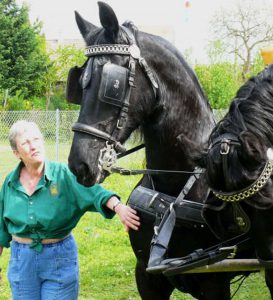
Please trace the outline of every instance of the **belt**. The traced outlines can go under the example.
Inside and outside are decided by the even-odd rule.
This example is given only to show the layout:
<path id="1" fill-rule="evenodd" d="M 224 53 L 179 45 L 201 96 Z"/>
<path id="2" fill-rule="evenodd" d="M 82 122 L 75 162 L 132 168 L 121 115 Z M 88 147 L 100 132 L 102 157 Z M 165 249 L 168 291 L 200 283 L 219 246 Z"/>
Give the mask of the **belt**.
<path id="1" fill-rule="evenodd" d="M 17 237 L 19 236 L 12 235 L 12 240 L 13 240 L 19 243 L 26 244 L 31 244 L 33 241 L 33 239 L 29 238 Z M 42 239 L 41 242 L 43 244 L 50 244 L 59 242 L 67 238 L 69 235 L 66 236 L 62 238 L 54 239 Z"/>

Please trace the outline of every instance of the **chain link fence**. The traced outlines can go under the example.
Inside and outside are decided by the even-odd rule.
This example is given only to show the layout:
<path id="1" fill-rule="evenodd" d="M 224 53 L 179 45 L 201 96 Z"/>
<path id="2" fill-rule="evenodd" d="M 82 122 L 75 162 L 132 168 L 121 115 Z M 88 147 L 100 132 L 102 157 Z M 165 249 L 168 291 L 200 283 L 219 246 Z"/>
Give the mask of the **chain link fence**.
<path id="1" fill-rule="evenodd" d="M 213 111 L 215 118 L 216 122 L 218 122 L 224 117 L 227 112 L 227 109 L 219 109 L 217 110 L 213 110 Z"/>
<path id="2" fill-rule="evenodd" d="M 23 120 L 34 121 L 39 127 L 44 136 L 47 158 L 53 160 L 67 162 L 69 152 L 73 137 L 73 133 L 71 129 L 72 125 L 78 118 L 79 111 L 61 111 L 58 110 L 54 111 L 8 111 L 0 112 L 0 187 L 4 177 L 18 164 L 18 159 L 13 154 L 9 144 L 8 138 L 9 130 L 13 123 L 19 120 Z"/>

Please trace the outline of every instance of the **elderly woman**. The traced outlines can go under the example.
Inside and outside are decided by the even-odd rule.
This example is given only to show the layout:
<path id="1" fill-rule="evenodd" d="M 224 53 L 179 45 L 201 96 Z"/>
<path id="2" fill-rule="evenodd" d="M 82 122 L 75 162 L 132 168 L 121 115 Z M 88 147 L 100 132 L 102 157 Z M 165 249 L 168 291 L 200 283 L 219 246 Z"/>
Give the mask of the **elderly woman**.
<path id="1" fill-rule="evenodd" d="M 4 247 L 9 247 L 11 240 L 11 256 L 8 273 L 13 299 L 36 300 L 42 299 L 46 300 L 55 299 L 76 300 L 78 295 L 78 261 L 76 244 L 71 232 L 85 212 L 90 211 L 100 212 L 105 218 L 112 218 L 116 212 L 127 230 L 132 229 L 137 230 L 140 223 L 135 210 L 122 204 L 117 196 L 99 185 L 87 188 L 77 183 L 74 176 L 65 164 L 58 163 L 46 160 L 43 137 L 37 125 L 32 122 L 18 121 L 11 127 L 9 137 L 11 148 L 20 161 L 16 169 L 7 176 L 2 187 L 0 198 L 0 254 Z"/>

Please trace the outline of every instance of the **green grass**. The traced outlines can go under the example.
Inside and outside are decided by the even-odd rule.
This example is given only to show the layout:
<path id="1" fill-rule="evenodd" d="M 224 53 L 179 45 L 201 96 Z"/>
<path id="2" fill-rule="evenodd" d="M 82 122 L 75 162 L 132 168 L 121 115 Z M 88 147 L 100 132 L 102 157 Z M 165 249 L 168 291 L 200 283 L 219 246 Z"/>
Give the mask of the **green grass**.
<path id="1" fill-rule="evenodd" d="M 76 228 L 73 232 L 77 242 L 79 254 L 80 268 L 80 293 L 79 300 L 140 300 L 137 290 L 134 277 L 134 272 L 135 258 L 129 242 L 128 236 L 116 216 L 113 220 L 105 220 L 99 214 L 93 213 L 87 213 L 81 220 Z M 249 276 L 246 280 L 233 300 L 269 300 L 270 297 L 264 282 L 262 273 L 256 273 Z M 140 178 L 139 176 L 127 176 L 113 175 L 107 179 L 103 185 L 107 188 L 119 193 L 124 203 L 129 194 Z M 7 173 L 13 169 L 17 162 L 7 145 L 0 145 L 0 186 Z M 0 284 L 0 300 L 10 300 L 11 296 L 6 276 L 9 257 L 9 249 L 5 249 L 3 255 L 0 259 L 0 264 L 3 269 L 2 274 L 3 278 Z M 118 165 L 127 166 L 131 168 L 142 168 L 143 152 L 123 159 Z M 191 296 L 175 291 L 170 299 L 175 300 L 189 300 L 193 299 Z M 62 145 L 60 161 L 66 161 L 69 149 L 69 145 Z M 55 149 L 52 145 L 47 145 L 48 158 L 54 157 Z M 232 291 L 235 290 L 238 284 L 232 285 Z"/>

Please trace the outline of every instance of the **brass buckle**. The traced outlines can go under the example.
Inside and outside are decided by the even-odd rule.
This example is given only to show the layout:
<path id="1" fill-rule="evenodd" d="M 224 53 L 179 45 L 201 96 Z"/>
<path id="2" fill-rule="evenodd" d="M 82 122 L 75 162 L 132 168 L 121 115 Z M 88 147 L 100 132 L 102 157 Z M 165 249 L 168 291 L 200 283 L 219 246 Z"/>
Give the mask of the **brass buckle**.
<path id="1" fill-rule="evenodd" d="M 223 155 L 227 155 L 229 153 L 230 147 L 230 140 L 224 139 L 221 143 L 220 154 Z"/>
<path id="2" fill-rule="evenodd" d="M 219 250 L 224 252 L 227 251 L 233 250 L 228 256 L 227 258 L 232 258 L 230 259 L 234 258 L 237 252 L 237 247 L 236 245 L 234 246 L 221 247 Z"/>

